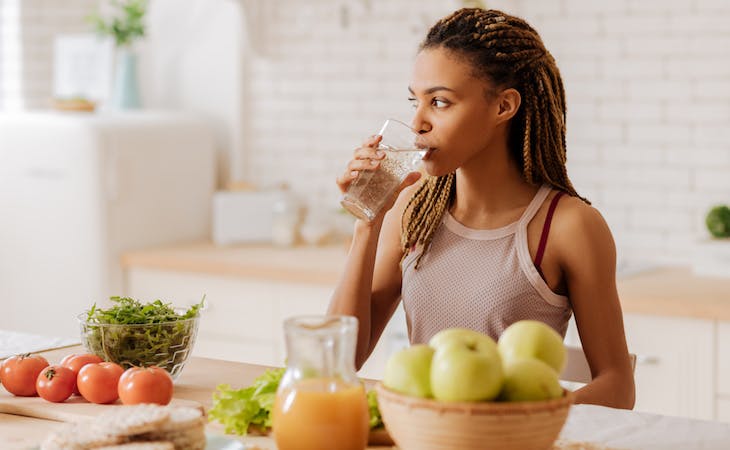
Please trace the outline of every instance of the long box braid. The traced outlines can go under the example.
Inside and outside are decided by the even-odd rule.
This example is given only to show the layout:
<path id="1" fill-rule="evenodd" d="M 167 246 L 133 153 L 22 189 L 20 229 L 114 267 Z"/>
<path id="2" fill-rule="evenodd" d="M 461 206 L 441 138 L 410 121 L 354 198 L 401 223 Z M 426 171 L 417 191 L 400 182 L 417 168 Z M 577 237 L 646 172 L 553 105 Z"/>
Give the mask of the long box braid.
<path id="1" fill-rule="evenodd" d="M 475 71 L 474 75 L 488 80 L 497 88 L 515 88 L 522 96 L 521 107 L 511 122 L 508 140 L 510 154 L 521 168 L 525 180 L 532 185 L 547 184 L 589 203 L 587 199 L 578 195 L 568 177 L 566 166 L 566 110 L 565 93 L 560 73 L 553 57 L 546 49 L 538 33 L 523 20 L 500 11 L 477 8 L 463 8 L 442 19 L 433 26 L 420 46 L 420 50 L 444 47 L 468 61 Z M 455 172 L 439 177 L 428 177 L 410 199 L 402 218 L 402 247 L 404 258 L 412 248 L 421 247 L 414 267 L 417 269 L 445 212 L 455 197 Z M 494 92 L 486 92 L 487 97 Z"/>

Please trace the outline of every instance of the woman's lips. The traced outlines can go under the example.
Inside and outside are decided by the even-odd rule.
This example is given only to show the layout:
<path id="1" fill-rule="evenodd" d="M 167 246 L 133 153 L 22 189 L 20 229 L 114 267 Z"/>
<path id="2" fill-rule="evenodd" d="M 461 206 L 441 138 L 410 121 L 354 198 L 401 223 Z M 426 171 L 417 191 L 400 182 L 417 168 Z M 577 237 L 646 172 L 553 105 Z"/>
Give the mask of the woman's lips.
<path id="1" fill-rule="evenodd" d="M 422 158 L 423 161 L 427 160 L 431 157 L 432 153 L 436 151 L 438 149 L 429 147 L 429 148 L 426 149 L 426 152 Z"/>

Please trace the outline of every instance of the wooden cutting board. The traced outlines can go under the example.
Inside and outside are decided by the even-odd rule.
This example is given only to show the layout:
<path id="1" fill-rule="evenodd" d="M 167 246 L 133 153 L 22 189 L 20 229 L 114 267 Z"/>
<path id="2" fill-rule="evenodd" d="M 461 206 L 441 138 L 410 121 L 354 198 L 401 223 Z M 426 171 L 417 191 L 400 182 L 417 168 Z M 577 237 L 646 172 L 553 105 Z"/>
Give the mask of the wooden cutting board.
<path id="1" fill-rule="evenodd" d="M 78 421 L 91 418 L 111 408 L 120 406 L 121 402 L 109 405 L 101 405 L 90 403 L 79 396 L 73 396 L 63 403 L 57 403 L 49 402 L 39 397 L 16 397 L 0 387 L 0 413 L 4 413 L 51 420 L 65 422 Z M 172 399 L 171 405 L 203 408 L 201 404 L 192 400 Z"/>

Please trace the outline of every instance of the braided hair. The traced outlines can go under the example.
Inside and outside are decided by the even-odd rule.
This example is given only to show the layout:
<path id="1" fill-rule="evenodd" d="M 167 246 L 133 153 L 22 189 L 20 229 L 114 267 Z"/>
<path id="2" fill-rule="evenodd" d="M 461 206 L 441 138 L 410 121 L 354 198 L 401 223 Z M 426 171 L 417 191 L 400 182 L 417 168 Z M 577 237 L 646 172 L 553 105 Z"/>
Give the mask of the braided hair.
<path id="1" fill-rule="evenodd" d="M 447 49 L 470 63 L 476 77 L 487 80 L 499 88 L 515 88 L 521 95 L 523 103 L 511 121 L 508 137 L 508 148 L 511 156 L 521 169 L 524 179 L 532 185 L 546 184 L 590 203 L 578 195 L 568 177 L 566 167 L 566 112 L 565 93 L 559 71 L 553 58 L 547 50 L 537 32 L 523 20 L 496 10 L 487 10 L 479 8 L 463 8 L 442 19 L 433 26 L 420 46 L 420 50 L 440 48 Z M 446 175 L 427 178 L 416 191 L 404 211 L 402 223 L 402 248 L 404 256 L 417 246 L 423 247 L 414 267 L 417 268 L 445 212 L 453 201 L 455 194 L 455 172 Z"/>

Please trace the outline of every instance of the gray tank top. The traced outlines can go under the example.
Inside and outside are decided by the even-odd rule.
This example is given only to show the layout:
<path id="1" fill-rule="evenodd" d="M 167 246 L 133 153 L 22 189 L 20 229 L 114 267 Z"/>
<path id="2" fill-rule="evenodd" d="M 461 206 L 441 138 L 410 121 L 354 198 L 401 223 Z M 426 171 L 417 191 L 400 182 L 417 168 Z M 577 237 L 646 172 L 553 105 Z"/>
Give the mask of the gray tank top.
<path id="1" fill-rule="evenodd" d="M 509 325 L 519 320 L 529 319 L 543 321 L 564 337 L 571 314 L 571 308 L 567 297 L 553 293 L 538 272 L 530 256 L 527 240 L 527 226 L 549 194 L 551 188 L 543 184 L 518 221 L 498 229 L 480 230 L 468 228 L 456 221 L 447 211 L 442 223 L 433 236 L 430 248 L 422 259 L 418 270 L 413 270 L 419 250 L 409 252 L 402 264 L 402 297 L 411 344 L 426 343 L 436 333 L 444 328 L 463 327 L 483 332 L 496 340 Z"/>

